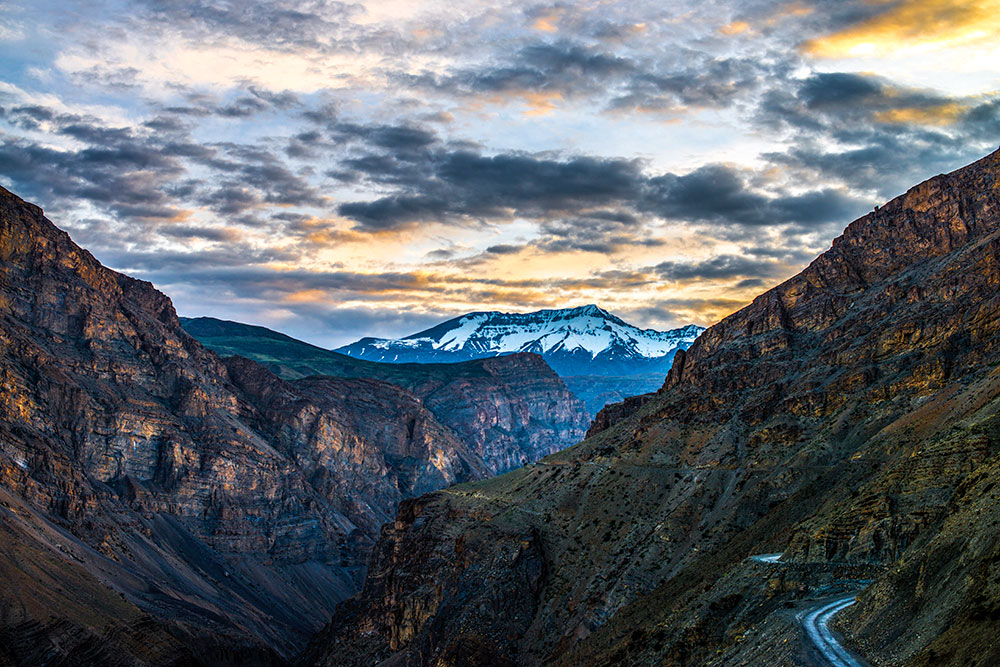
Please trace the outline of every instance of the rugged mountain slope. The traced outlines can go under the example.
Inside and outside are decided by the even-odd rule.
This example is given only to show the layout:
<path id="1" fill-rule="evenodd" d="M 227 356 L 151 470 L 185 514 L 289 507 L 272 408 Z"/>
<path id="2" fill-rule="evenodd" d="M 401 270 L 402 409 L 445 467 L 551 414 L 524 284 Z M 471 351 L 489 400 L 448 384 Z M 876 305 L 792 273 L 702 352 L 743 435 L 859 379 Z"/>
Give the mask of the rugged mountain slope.
<path id="1" fill-rule="evenodd" d="M 182 326 L 205 345 L 222 355 L 242 355 L 266 365 L 275 373 L 287 379 L 316 375 L 370 379 L 391 383 L 413 392 L 442 424 L 450 428 L 471 450 L 482 458 L 488 472 L 492 475 L 512 469 L 574 444 L 582 439 L 589 421 L 583 407 L 537 354 L 521 353 L 458 363 L 426 364 L 385 364 L 356 359 L 311 345 L 266 328 L 208 318 L 182 318 Z"/>
<path id="2" fill-rule="evenodd" d="M 397 363 L 410 362 L 452 361 L 485 357 L 514 352 L 531 352 L 542 354 L 560 375 L 602 374 L 634 374 L 638 372 L 668 371 L 675 350 L 686 348 L 704 328 L 693 325 L 665 332 L 634 327 L 595 305 L 576 308 L 538 311 L 530 313 L 475 312 L 447 321 L 427 330 L 398 340 L 366 338 L 336 350 L 357 358 Z"/>
<path id="3" fill-rule="evenodd" d="M 776 631 L 780 609 L 811 593 L 810 579 L 748 571 L 745 558 L 754 553 L 784 551 L 786 561 L 827 569 L 839 562 L 864 563 L 878 578 L 842 620 L 857 645 L 877 664 L 996 664 L 995 567 L 997 506 L 994 485 L 1000 437 L 1000 151 L 952 174 L 933 178 L 850 225 L 832 247 L 798 275 L 705 332 L 686 353 L 679 353 L 661 392 L 604 411 L 585 442 L 517 472 L 404 502 L 396 522 L 382 536 L 360 599 L 345 606 L 309 655 L 328 664 L 388 659 L 438 665 L 493 663 L 634 664 L 727 664 L 796 659 L 783 640 L 798 641 L 794 631 Z M 773 648 L 748 638 L 783 637 Z"/>
<path id="4" fill-rule="evenodd" d="M 0 590 L 0 662 L 92 664 L 267 663 L 296 652 L 307 637 L 327 620 L 336 603 L 358 590 L 373 539 L 403 497 L 489 474 L 491 468 L 410 391 L 378 380 L 312 378 L 286 383 L 249 359 L 222 360 L 182 330 L 169 299 L 148 284 L 108 270 L 43 217 L 42 211 L 0 188 L 0 524 L 4 575 Z"/>
<path id="5" fill-rule="evenodd" d="M 586 403 L 591 416 L 608 402 L 651 391 L 659 387 L 677 351 L 688 348 L 704 328 L 693 325 L 665 332 L 637 328 L 594 305 L 577 308 L 539 311 L 525 314 L 493 312 L 470 313 L 399 340 L 366 338 L 336 350 L 354 358 L 393 363 L 418 362 L 452 362 L 522 352 L 540 353 L 548 364 L 562 377 L 573 392 Z"/>

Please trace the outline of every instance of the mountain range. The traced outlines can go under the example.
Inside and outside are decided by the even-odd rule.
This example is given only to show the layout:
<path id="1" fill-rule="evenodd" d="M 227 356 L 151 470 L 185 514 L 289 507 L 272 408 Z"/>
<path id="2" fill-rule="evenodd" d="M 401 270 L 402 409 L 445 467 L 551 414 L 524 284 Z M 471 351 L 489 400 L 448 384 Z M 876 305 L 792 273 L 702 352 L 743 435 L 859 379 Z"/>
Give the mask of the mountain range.
<path id="1" fill-rule="evenodd" d="M 363 338 L 335 351 L 360 359 L 393 363 L 454 362 L 491 357 L 520 352 L 540 354 L 594 414 L 607 403 L 657 389 L 669 370 L 676 353 L 690 346 L 704 329 L 696 325 L 665 331 L 636 328 L 594 304 L 575 308 L 544 310 L 528 313 L 478 312 L 466 314 L 401 339 Z"/>
<path id="2" fill-rule="evenodd" d="M 310 664 L 555 665 L 802 665 L 827 663 L 808 638 L 837 631 L 847 647 L 835 655 L 839 664 L 861 664 L 843 657 L 851 650 L 880 665 L 990 665 L 1000 663 L 1000 586 L 997 523 L 1000 519 L 1000 248 L 1000 150 L 956 172 L 932 178 L 855 221 L 809 267 L 704 332 L 687 351 L 678 352 L 664 386 L 654 394 L 604 409 L 584 442 L 504 476 L 404 501 L 376 547 L 361 594 L 341 607 L 304 660 Z M 827 608 L 820 625 L 803 626 Z"/>
<path id="3" fill-rule="evenodd" d="M 480 479 L 554 451 L 581 438 L 588 422 L 580 404 L 538 355 L 520 354 L 444 367 L 411 369 L 363 362 L 326 351 L 323 368 L 304 367 L 281 378 L 250 358 L 213 353 L 183 329 L 170 300 L 148 283 L 108 270 L 44 217 L 42 210 L 0 189 L 0 664 L 145 665 L 285 664 L 327 621 L 338 603 L 359 591 L 372 546 L 401 499 L 464 481 Z M 337 361 L 352 368 L 351 377 L 333 377 Z M 226 323 L 194 323 L 202 333 L 216 331 Z"/>
<path id="4" fill-rule="evenodd" d="M 45 218 L 41 209 L 0 188 L 0 665 L 363 665 L 822 665 L 817 638 L 835 642 L 837 661 L 910 666 L 1000 664 L 1000 485 L 1000 155 L 998 151 L 962 169 L 930 179 L 855 221 L 804 270 L 705 331 L 686 349 L 678 350 L 659 389 L 601 409 L 582 442 L 530 462 L 583 431 L 582 407 L 539 353 L 521 352 L 450 364 L 382 364 L 323 350 L 263 328 L 205 318 L 180 321 L 170 300 L 150 284 L 107 269 Z M 457 336 L 432 335 L 442 345 L 464 346 Z M 608 321 L 595 310 L 569 319 Z M 448 327 L 475 335 L 477 323 Z"/>
<path id="5" fill-rule="evenodd" d="M 357 359 L 315 346 L 263 327 L 205 317 L 180 319 L 181 325 L 204 345 L 224 357 L 241 356 L 256 361 L 281 378 L 293 380 L 314 376 L 376 380 L 403 388 L 417 397 L 439 422 L 458 436 L 482 457 L 484 468 L 493 475 L 524 465 L 575 443 L 584 435 L 589 422 L 583 406 L 538 354 L 521 353 L 454 363 L 381 363 Z"/>

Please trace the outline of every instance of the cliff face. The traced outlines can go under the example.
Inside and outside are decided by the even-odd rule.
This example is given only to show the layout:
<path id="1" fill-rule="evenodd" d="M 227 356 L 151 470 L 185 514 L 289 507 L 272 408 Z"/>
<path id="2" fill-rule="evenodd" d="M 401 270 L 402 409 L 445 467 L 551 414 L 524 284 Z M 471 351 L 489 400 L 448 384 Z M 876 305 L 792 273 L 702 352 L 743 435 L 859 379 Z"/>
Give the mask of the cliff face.
<path id="1" fill-rule="evenodd" d="M 447 425 L 487 463 L 493 475 L 519 467 L 577 443 L 582 439 L 589 423 L 584 406 L 571 394 L 562 381 L 538 354 L 521 353 L 467 362 L 483 371 L 481 376 L 460 377 L 446 381 L 437 380 L 413 381 L 412 389 L 443 424 Z"/>
<path id="2" fill-rule="evenodd" d="M 492 469 L 409 390 L 374 380 L 315 377 L 286 383 L 249 359 L 222 360 L 183 331 L 169 300 L 150 285 L 106 269 L 42 216 L 41 210 L 0 189 L 0 525 L 6 586 L 0 586 L 0 638 L 0 662 L 34 663 L 86 656 L 89 664 L 270 662 L 292 654 L 328 619 L 336 604 L 359 589 L 369 551 L 382 523 L 391 519 L 401 498 L 487 475 Z"/>
<path id="3" fill-rule="evenodd" d="M 316 347 L 266 328 L 207 318 L 183 319 L 183 326 L 208 347 L 223 355 L 242 355 L 257 361 L 287 379 L 318 375 L 377 380 L 402 387 L 418 398 L 440 423 L 450 428 L 470 450 L 481 458 L 489 475 L 494 475 L 536 460 L 581 441 L 589 422 L 585 408 L 538 354 L 522 353 L 450 364 L 390 364 L 360 360 Z"/>
<path id="4" fill-rule="evenodd" d="M 769 622 L 764 612 L 801 598 L 807 591 L 780 579 L 747 584 L 744 561 L 747 555 L 780 551 L 803 567 L 847 562 L 873 568 L 878 580 L 844 616 L 855 642 L 887 664 L 958 662 L 972 654 L 990 664 L 990 596 L 996 587 L 990 568 L 999 509 L 992 494 L 1000 431 L 1000 152 L 951 174 L 936 177 L 851 224 L 831 249 L 796 277 L 758 297 L 751 305 L 706 331 L 675 363 L 660 392 L 604 410 L 582 444 L 505 477 L 421 498 L 419 510 L 403 514 L 377 545 L 378 562 L 393 562 L 370 575 L 362 602 L 343 612 L 310 654 L 331 664 L 377 656 L 445 665 L 462 664 L 462 646 L 515 663 L 601 664 L 619 662 L 683 664 L 737 663 L 748 655 L 741 639 Z M 487 543 L 505 544 L 531 534 L 533 552 L 542 553 L 540 581 L 507 575 Z M 512 599 L 517 615 L 487 612 L 497 596 Z M 471 543 L 472 557 L 446 557 Z"/>

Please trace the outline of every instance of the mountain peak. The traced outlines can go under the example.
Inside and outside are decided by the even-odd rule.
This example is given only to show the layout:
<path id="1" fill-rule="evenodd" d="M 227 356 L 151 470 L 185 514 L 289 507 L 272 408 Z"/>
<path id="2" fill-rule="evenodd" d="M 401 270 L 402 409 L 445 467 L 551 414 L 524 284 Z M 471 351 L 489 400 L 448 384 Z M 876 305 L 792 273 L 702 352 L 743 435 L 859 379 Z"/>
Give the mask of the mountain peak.
<path id="1" fill-rule="evenodd" d="M 675 352 L 690 345 L 703 329 L 694 325 L 667 331 L 637 328 L 595 304 L 570 308 L 541 310 L 529 313 L 509 313 L 494 311 L 469 313 L 399 340 L 366 338 L 336 350 L 354 357 L 387 362 L 427 362 L 456 361 L 520 352 L 540 353 L 561 375 L 629 375 L 637 373 L 666 372 Z"/>
<path id="2" fill-rule="evenodd" d="M 589 305 L 566 309 L 567 313 L 570 313 L 582 315 L 605 316 L 609 316 L 610 314 L 595 304 L 587 304 Z"/>

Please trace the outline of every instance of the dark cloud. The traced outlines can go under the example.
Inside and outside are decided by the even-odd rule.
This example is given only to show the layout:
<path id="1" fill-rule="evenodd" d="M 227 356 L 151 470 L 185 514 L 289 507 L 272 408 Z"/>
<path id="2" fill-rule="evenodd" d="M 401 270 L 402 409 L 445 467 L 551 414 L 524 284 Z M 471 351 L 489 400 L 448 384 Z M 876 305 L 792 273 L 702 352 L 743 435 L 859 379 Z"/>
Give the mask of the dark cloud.
<path id="1" fill-rule="evenodd" d="M 518 246 L 507 244 L 488 246 L 485 251 L 490 254 L 500 255 L 509 254 L 514 254 L 522 250 L 524 246 Z"/>
<path id="2" fill-rule="evenodd" d="M 868 207 L 868 202 L 837 190 L 825 189 L 794 195 L 789 194 L 765 195 L 751 188 L 744 173 L 724 165 L 706 165 L 684 175 L 668 174 L 651 179 L 642 207 L 665 218 L 726 225 L 757 226 L 777 225 L 793 223 L 806 226 L 835 221 L 839 222 L 861 214 Z"/>
<path id="3" fill-rule="evenodd" d="M 680 262 L 664 262 L 654 267 L 653 271 L 662 278 L 666 280 L 680 282 L 698 280 L 729 279 L 737 277 L 749 277 L 758 278 L 769 277 L 781 272 L 785 268 L 770 261 L 734 255 L 720 255 L 707 260 L 692 263 Z"/>
<path id="4" fill-rule="evenodd" d="M 24 105 L 4 109 L 3 120 L 14 127 L 47 123 L 49 132 L 73 139 L 77 146 L 60 150 L 26 139 L 0 134 L 0 172 L 20 194 L 45 205 L 50 210 L 72 210 L 85 200 L 124 223 L 131 221 L 171 220 L 186 217 L 185 207 L 206 206 L 236 222 L 252 222 L 245 218 L 233 218 L 264 205 L 293 206 L 324 206 L 324 199 L 304 175 L 293 170 L 264 145 L 208 144 L 191 139 L 190 114 L 159 110 L 151 120 L 133 127 L 115 127 L 88 116 L 58 112 L 42 105 Z M 294 104 L 290 97 L 283 94 L 251 96 L 263 104 Z M 200 169 L 199 178 L 191 178 L 191 170 Z"/>
<path id="5" fill-rule="evenodd" d="M 190 123 L 178 117 L 167 115 L 160 115 L 143 122 L 142 125 L 151 130 L 158 132 L 174 133 L 187 132 L 191 127 Z"/>
<path id="6" fill-rule="evenodd" d="M 236 118 L 246 118 L 254 115 L 268 108 L 266 102 L 258 98 L 249 96 L 246 96 L 237 98 L 226 104 L 218 107 L 213 112 L 223 117 Z"/>
<path id="7" fill-rule="evenodd" d="M 79 70 L 73 73 L 72 77 L 77 83 L 85 85 L 94 85 L 121 92 L 136 89 L 140 85 L 139 70 L 132 67 L 125 67 L 111 68 L 104 66 L 96 66 L 85 70 Z"/>
<path id="8" fill-rule="evenodd" d="M 632 198 L 638 194 L 637 185 L 642 181 L 639 166 L 635 161 L 578 157 L 562 161 L 517 154 L 485 156 L 465 151 L 436 151 L 426 155 L 426 161 L 420 165 L 405 164 L 386 156 L 349 161 L 348 165 L 363 172 L 373 182 L 399 185 L 403 191 L 374 201 L 342 204 L 338 210 L 340 214 L 354 219 L 364 229 L 388 229 L 414 222 L 463 218 L 526 216 L 536 217 L 545 212 L 574 209 Z"/>
<path id="9" fill-rule="evenodd" d="M 300 104 L 298 96 L 290 91 L 274 92 L 254 86 L 249 86 L 246 93 L 235 97 L 226 102 L 203 109 L 206 113 L 229 118 L 249 118 L 265 111 L 278 110 L 285 110 Z"/>
<path id="10" fill-rule="evenodd" d="M 456 95 L 489 96 L 524 92 L 543 93 L 556 93 L 565 97 L 588 96 L 603 88 L 609 79 L 622 79 L 634 73 L 637 67 L 631 60 L 571 41 L 562 41 L 554 43 L 537 42 L 522 46 L 503 61 L 486 63 L 474 68 L 464 69 L 441 76 L 429 74 L 418 75 L 399 75 L 400 82 L 414 87 L 431 89 Z"/>
<path id="11" fill-rule="evenodd" d="M 727 58 L 718 59 L 690 51 L 690 59 L 682 66 L 675 65 L 663 71 L 656 65 L 637 73 L 628 80 L 621 94 L 614 97 L 609 104 L 609 108 L 622 110 L 667 111 L 682 107 L 723 107 L 732 105 L 737 99 L 747 97 L 760 87 L 765 78 L 778 79 L 786 75 L 785 69 L 773 65 L 766 67 L 758 60 Z"/>
<path id="12" fill-rule="evenodd" d="M 457 96 L 509 98 L 556 96 L 565 99 L 602 99 L 607 109 L 618 110 L 663 111 L 685 106 L 720 107 L 728 105 L 738 98 L 745 98 L 760 86 L 766 78 L 776 79 L 787 75 L 789 67 L 773 63 L 765 66 L 762 59 L 719 58 L 706 53 L 687 49 L 669 56 L 643 57 L 619 55 L 568 39 L 554 42 L 535 42 L 524 45 L 506 57 L 446 74 L 397 75 L 398 80 L 405 85 Z"/>
<path id="13" fill-rule="evenodd" d="M 885 91 L 884 86 L 880 80 L 872 76 L 849 73 L 834 73 L 818 73 L 806 79 L 799 88 L 797 96 L 807 108 L 812 110 L 841 109 L 863 105 L 868 106 L 883 99 Z"/>
<path id="14" fill-rule="evenodd" d="M 909 187 L 936 174 L 951 171 L 980 157 L 988 148 L 984 143 L 957 142 L 946 134 L 934 131 L 912 131 L 893 133 L 880 133 L 872 130 L 857 148 L 833 149 L 819 142 L 805 141 L 783 153 L 771 153 L 764 156 L 775 164 L 785 167 L 800 178 L 814 180 L 839 181 L 859 190 L 875 189 L 883 201 L 901 194 Z"/>
<path id="15" fill-rule="evenodd" d="M 162 235 L 175 238 L 186 239 L 198 239 L 219 242 L 232 242 L 239 238 L 239 233 L 232 229 L 207 226 L 181 225 L 168 225 L 158 229 L 158 232 Z"/>
<path id="16" fill-rule="evenodd" d="M 339 180 L 394 187 L 394 192 L 371 201 L 349 202 L 338 205 L 339 214 L 357 221 L 359 231 L 392 229 L 429 221 L 465 224 L 483 219 L 539 218 L 541 231 L 546 238 L 538 247 L 550 250 L 577 249 L 605 253 L 629 243 L 642 244 L 648 236 L 627 229 L 647 226 L 642 217 L 740 227 L 759 227 L 794 224 L 805 230 L 831 222 L 841 223 L 863 213 L 873 203 L 839 189 L 827 188 L 797 193 L 763 191 L 753 185 L 758 173 L 741 171 L 726 165 L 710 164 L 683 175 L 669 173 L 651 177 L 636 161 L 577 156 L 560 160 L 551 157 L 509 153 L 490 156 L 467 150 L 452 150 L 437 145 L 403 157 L 384 144 L 378 151 L 341 161 L 340 169 L 326 172 Z M 378 133 L 354 128 L 353 136 L 371 139 Z M 419 143 L 431 146 L 429 137 Z"/>
<path id="17" fill-rule="evenodd" d="M 814 74 L 787 87 L 776 86 L 763 96 L 756 112 L 756 121 L 767 127 L 790 130 L 794 139 L 786 152 L 769 153 L 762 157 L 790 170 L 794 180 L 839 182 L 859 191 L 877 191 L 879 198 L 886 199 L 897 195 L 911 185 L 935 174 L 952 170 L 974 159 L 991 148 L 1000 129 L 1000 97 L 952 98 L 930 91 L 901 86 L 874 75 L 832 72 Z M 850 212 L 851 207 L 845 202 L 826 201 L 832 211 Z"/>
<path id="18" fill-rule="evenodd" d="M 78 206 L 81 200 L 92 202 L 125 218 L 172 218 L 180 211 L 161 188 L 162 180 L 170 180 L 184 170 L 178 162 L 141 143 L 122 143 L 73 151 L 59 151 L 25 140 L 0 135 L 0 175 L 9 178 L 18 194 L 57 209 Z"/>
<path id="19" fill-rule="evenodd" d="M 359 5 L 325 0 L 275 0 L 265 3 L 193 3 L 186 0 L 139 0 L 136 4 L 143 8 L 139 18 L 145 20 L 147 31 L 159 26 L 168 26 L 198 40 L 217 40 L 221 34 L 276 49 L 294 50 L 303 48 L 330 49 L 340 45 L 339 38 L 352 17 L 364 10 Z M 350 43 L 344 43 L 344 48 L 350 47 Z"/>

